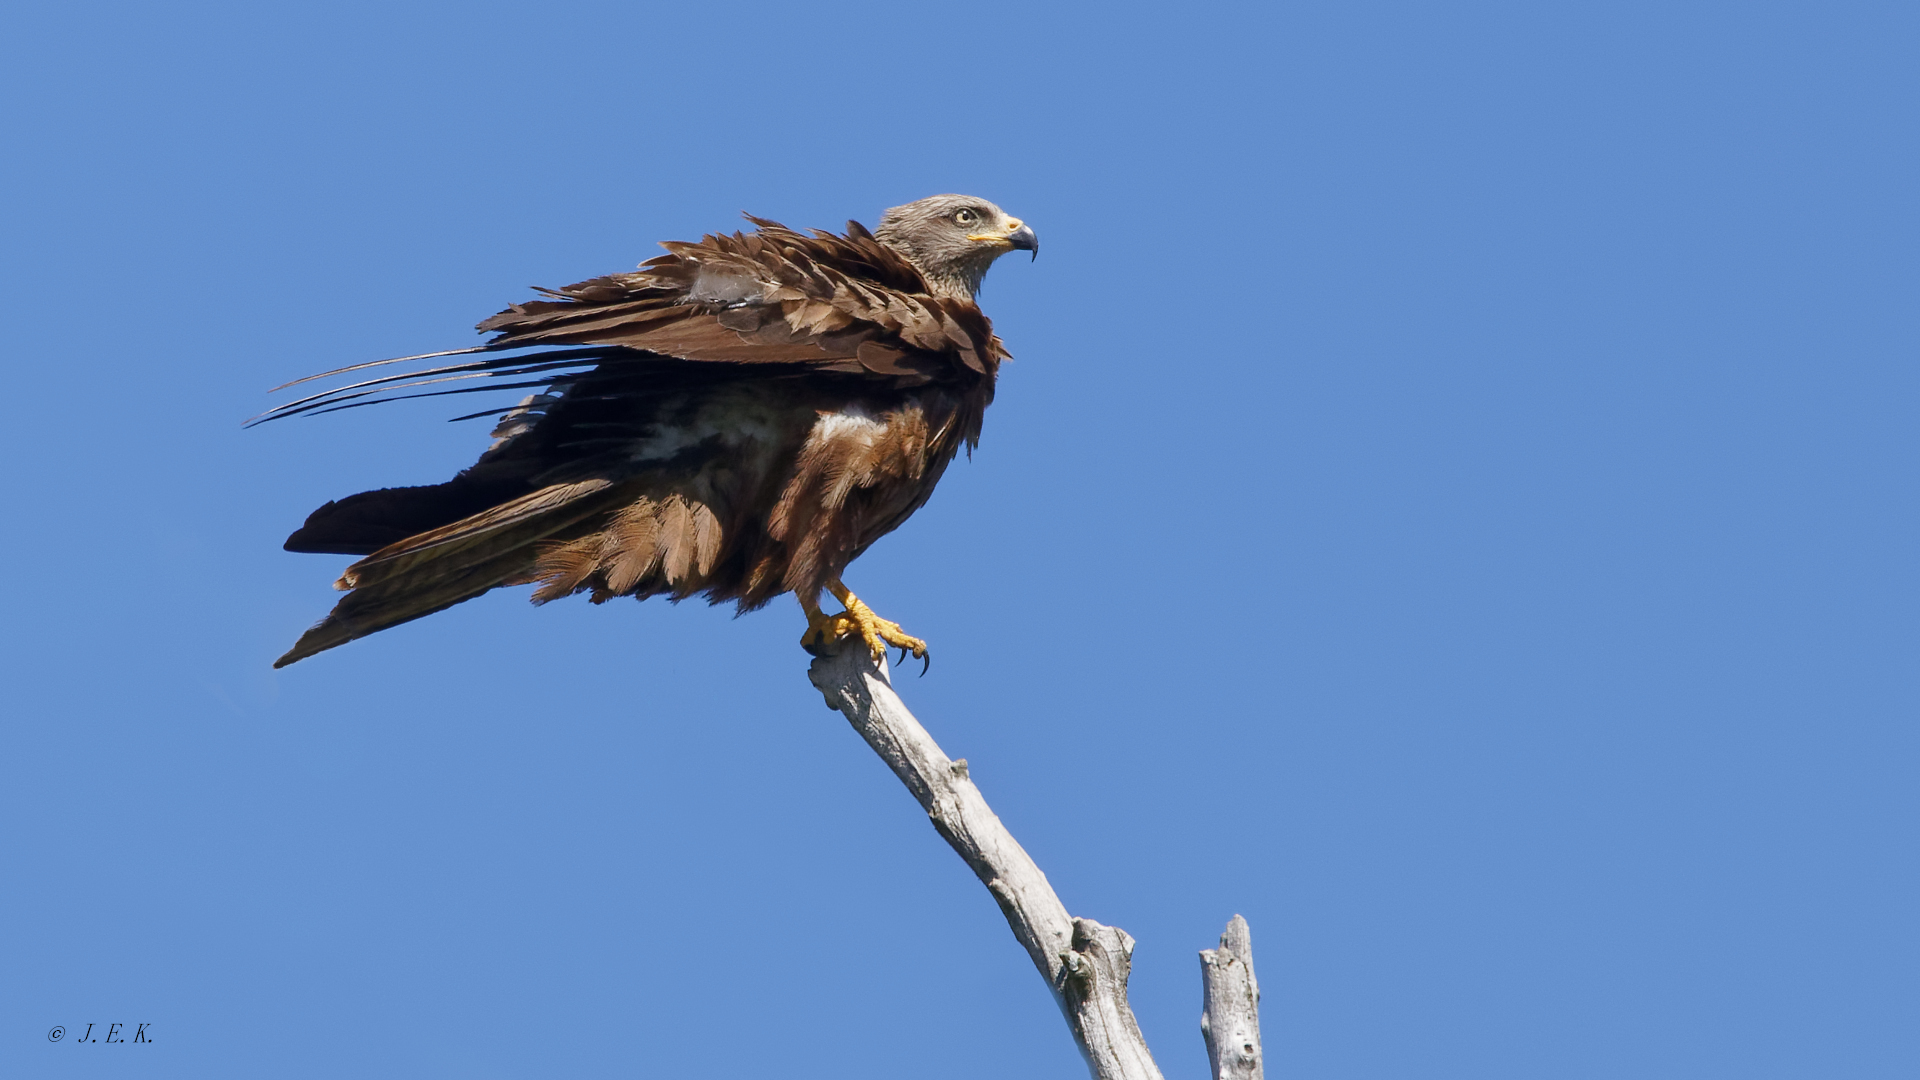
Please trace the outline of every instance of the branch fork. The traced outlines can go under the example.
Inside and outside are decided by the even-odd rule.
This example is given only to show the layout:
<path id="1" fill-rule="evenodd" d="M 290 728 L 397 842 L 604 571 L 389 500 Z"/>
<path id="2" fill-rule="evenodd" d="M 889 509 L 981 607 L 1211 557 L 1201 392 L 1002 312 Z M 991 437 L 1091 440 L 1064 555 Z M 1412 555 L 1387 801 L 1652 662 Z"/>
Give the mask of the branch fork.
<path id="1" fill-rule="evenodd" d="M 1162 1080 L 1126 998 L 1134 939 L 1120 929 L 1070 915 L 1038 867 L 991 810 L 971 778 L 965 759 L 949 759 L 892 690 L 884 659 L 875 661 L 866 648 L 842 647 L 814 660 L 808 674 L 830 709 L 841 712 L 921 804 L 936 830 L 974 871 L 1000 907 L 1013 932 L 1052 991 L 1095 1080 Z M 1201 1024 L 1216 1080 L 1261 1080 L 1256 987 L 1247 996 L 1232 979 L 1243 971 L 1245 985 L 1254 986 L 1246 921 L 1235 915 L 1220 949 L 1201 953 L 1207 1007 Z M 1252 1010 L 1250 1027 L 1237 1010 L 1244 1004 Z M 1216 1033 L 1231 1037 L 1216 1051 Z M 1225 952 L 1225 961 L 1208 959 Z M 1243 1064 L 1250 1052 L 1251 1072 Z"/>

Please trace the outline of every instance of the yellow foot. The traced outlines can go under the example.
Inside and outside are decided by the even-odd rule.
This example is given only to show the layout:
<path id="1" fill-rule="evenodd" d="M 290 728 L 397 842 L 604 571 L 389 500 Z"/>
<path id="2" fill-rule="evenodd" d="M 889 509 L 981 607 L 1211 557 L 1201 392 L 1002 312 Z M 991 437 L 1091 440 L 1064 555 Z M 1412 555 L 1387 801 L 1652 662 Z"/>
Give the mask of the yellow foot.
<path id="1" fill-rule="evenodd" d="M 834 589 L 846 609 L 843 613 L 829 615 L 816 609 L 808 611 L 809 625 L 801 640 L 802 646 L 817 655 L 824 646 L 835 640 L 857 637 L 864 641 L 876 663 L 883 661 L 889 647 L 901 649 L 903 662 L 907 654 L 923 660 L 923 675 L 930 664 L 930 656 L 926 641 L 908 634 L 896 623 L 880 617 L 854 595 L 841 589 Z"/>

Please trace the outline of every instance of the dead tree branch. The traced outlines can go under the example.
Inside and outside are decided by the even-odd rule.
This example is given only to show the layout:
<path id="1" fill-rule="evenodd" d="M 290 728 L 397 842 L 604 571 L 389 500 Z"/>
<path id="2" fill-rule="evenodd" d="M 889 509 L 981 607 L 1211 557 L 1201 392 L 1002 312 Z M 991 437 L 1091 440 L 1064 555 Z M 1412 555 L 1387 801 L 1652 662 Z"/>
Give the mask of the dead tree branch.
<path id="1" fill-rule="evenodd" d="M 865 649 L 856 645 L 814 661 L 808 674 L 831 708 L 842 713 L 920 802 L 938 832 L 970 866 L 996 900 L 1016 936 L 1051 989 L 1096 1080 L 1162 1080 L 1127 1001 L 1127 985 L 1134 940 L 1123 931 L 1090 920 L 1071 917 L 1040 870 L 993 813 L 970 778 L 965 760 L 951 761 L 892 691 L 884 666 L 874 664 Z"/>
<path id="2" fill-rule="evenodd" d="M 1249 925 L 1236 913 L 1222 935 L 1219 948 L 1200 951 L 1204 1002 L 1201 1026 L 1214 1080 L 1262 1080 L 1263 1068 L 1258 1013 L 1259 989 L 1252 962 Z"/>

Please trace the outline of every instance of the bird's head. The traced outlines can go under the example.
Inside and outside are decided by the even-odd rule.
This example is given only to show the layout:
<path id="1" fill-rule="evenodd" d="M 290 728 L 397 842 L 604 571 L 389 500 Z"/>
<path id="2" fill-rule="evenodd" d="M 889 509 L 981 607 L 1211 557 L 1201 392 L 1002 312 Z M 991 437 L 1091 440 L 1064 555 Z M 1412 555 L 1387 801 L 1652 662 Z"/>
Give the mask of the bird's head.
<path id="1" fill-rule="evenodd" d="M 920 271 L 936 294 L 971 299 L 978 291 L 985 274 L 995 259 L 1013 250 L 1031 251 L 1037 259 L 1038 241 L 1032 229 L 987 200 L 946 193 L 886 210 L 875 233 L 876 239 L 899 252 Z"/>

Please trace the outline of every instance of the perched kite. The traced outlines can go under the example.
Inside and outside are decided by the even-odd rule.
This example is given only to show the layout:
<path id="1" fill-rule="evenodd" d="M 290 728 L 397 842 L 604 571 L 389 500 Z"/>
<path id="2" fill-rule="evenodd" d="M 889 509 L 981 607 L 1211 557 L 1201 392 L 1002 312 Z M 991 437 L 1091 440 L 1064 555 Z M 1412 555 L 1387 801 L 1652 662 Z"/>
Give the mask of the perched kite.
<path id="1" fill-rule="evenodd" d="M 806 613 L 808 648 L 857 635 L 879 660 L 890 645 L 925 660 L 927 644 L 865 606 L 840 580 L 850 562 L 921 507 L 960 448 L 976 446 L 1004 349 L 974 299 L 991 263 L 1010 250 L 1038 251 L 1034 231 L 986 200 L 943 194 L 888 210 L 874 233 L 851 221 L 845 234 L 802 234 L 751 216 L 757 231 L 663 244 L 668 252 L 629 273 L 592 279 L 510 308 L 478 325 L 496 336 L 482 346 L 377 363 L 472 355 L 461 362 L 352 383 L 280 406 L 261 420 L 411 397 L 505 388 L 539 388 L 515 407 L 473 414 L 502 416 L 480 460 L 444 484 L 369 491 L 321 506 L 284 544 L 288 551 L 362 555 L 334 585 L 348 594 L 275 663 L 275 668 L 508 585 L 533 584 L 535 604 L 585 591 L 596 604 L 617 596 L 705 596 L 749 611 L 792 591 Z M 846 609 L 830 616 L 819 605 L 826 590 Z"/>

